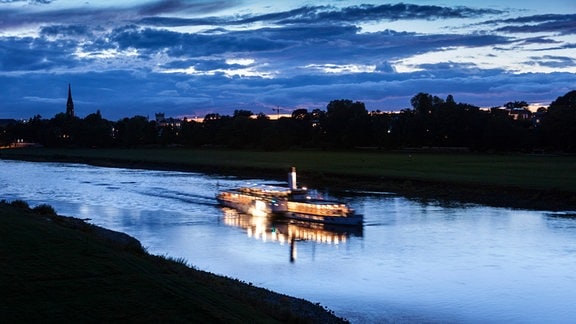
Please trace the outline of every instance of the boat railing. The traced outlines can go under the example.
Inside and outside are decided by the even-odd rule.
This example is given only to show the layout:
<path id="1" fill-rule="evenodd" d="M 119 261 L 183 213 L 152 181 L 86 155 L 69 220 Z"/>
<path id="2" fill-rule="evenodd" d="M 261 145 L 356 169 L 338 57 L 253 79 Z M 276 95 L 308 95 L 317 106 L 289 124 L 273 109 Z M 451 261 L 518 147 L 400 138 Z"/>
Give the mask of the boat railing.
<path id="1" fill-rule="evenodd" d="M 289 201 L 287 205 L 288 211 L 292 212 L 308 214 L 312 214 L 326 216 L 348 216 L 351 212 L 350 208 L 344 204 L 327 204 L 325 203 L 319 204 L 303 202 L 291 202 Z"/>
<path id="2" fill-rule="evenodd" d="M 290 191 L 282 190 L 265 189 L 259 188 L 243 187 L 238 189 L 238 191 L 243 193 L 255 195 L 262 197 L 281 198 L 286 198 L 290 195 Z"/>

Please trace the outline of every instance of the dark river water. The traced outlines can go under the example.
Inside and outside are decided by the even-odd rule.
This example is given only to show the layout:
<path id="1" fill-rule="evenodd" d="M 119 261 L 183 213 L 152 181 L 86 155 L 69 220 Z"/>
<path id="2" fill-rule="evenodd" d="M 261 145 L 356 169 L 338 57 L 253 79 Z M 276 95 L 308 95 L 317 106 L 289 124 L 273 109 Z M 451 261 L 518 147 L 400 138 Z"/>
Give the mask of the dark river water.
<path id="1" fill-rule="evenodd" d="M 94 167 L 80 164 L 18 162 L 0 160 L 0 200 L 24 199 L 34 206 L 44 203 L 52 205 L 59 214 L 90 219 L 90 223 L 130 234 L 140 240 L 150 253 L 184 259 L 196 268 L 238 279 L 282 293 L 319 303 L 355 323 L 393 322 L 398 323 L 434 322 L 451 323 L 576 323 L 576 211 L 555 212 L 494 208 L 483 206 L 414 201 L 389 193 L 357 192 L 333 193 L 364 215 L 364 227 L 355 229 L 332 228 L 276 222 L 266 218 L 247 217 L 218 207 L 214 198 L 217 190 L 254 183 L 274 183 L 265 179 L 244 180 L 191 173 Z"/>

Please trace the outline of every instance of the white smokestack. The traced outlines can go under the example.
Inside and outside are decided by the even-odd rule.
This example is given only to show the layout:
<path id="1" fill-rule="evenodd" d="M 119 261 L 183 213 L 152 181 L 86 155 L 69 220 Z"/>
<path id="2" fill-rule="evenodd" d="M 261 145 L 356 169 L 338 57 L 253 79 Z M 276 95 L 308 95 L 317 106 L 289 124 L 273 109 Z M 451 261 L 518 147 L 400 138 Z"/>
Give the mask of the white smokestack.
<path id="1" fill-rule="evenodd" d="M 296 171 L 295 167 L 291 167 L 290 171 L 288 175 L 288 183 L 289 189 L 294 190 L 298 189 L 297 188 L 297 184 Z"/>

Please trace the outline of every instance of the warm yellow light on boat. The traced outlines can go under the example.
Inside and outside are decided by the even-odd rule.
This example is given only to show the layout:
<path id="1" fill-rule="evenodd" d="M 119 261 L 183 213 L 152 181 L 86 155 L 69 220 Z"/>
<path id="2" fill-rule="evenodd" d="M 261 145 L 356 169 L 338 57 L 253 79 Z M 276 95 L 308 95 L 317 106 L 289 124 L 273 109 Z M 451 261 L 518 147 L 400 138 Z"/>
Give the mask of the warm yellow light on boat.
<path id="1" fill-rule="evenodd" d="M 251 208 L 250 209 L 250 214 L 257 217 L 262 217 L 267 216 L 267 206 L 265 202 L 263 201 L 258 200 L 254 202 L 254 206 Z"/>

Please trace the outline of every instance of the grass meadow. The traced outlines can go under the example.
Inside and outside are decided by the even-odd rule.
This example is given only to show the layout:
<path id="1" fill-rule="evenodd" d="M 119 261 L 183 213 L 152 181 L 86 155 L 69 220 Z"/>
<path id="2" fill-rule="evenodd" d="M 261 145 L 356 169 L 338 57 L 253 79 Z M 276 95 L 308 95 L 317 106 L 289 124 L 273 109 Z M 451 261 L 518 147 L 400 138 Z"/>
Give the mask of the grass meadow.
<path id="1" fill-rule="evenodd" d="M 278 294 L 235 280 L 211 274 L 188 267 L 186 260 L 150 255 L 136 244 L 127 245 L 118 240 L 102 239 L 102 232 L 108 237 L 118 235 L 75 219 L 43 212 L 50 208 L 28 208 L 25 202 L 17 201 L 12 203 L 0 202 L 0 286 L 2 294 L 0 305 L 0 323 L 48 323 L 165 322 L 194 323 L 276 323 L 317 321 L 322 322 L 340 322 L 337 318 L 322 307 L 305 301 Z"/>
<path id="2" fill-rule="evenodd" d="M 206 171 L 225 172 L 246 170 L 267 172 L 272 176 L 284 177 L 285 172 L 289 166 L 296 166 L 299 173 L 311 179 L 327 176 L 332 177 L 357 178 L 377 182 L 383 179 L 406 180 L 502 187 L 516 187 L 525 189 L 550 190 L 576 192 L 576 156 L 509 154 L 438 153 L 408 152 L 350 151 L 279 151 L 275 152 L 239 150 L 213 149 L 152 148 L 148 149 L 20 149 L 0 151 L 0 158 L 19 158 L 39 160 L 60 160 L 113 165 L 158 167 Z"/>

